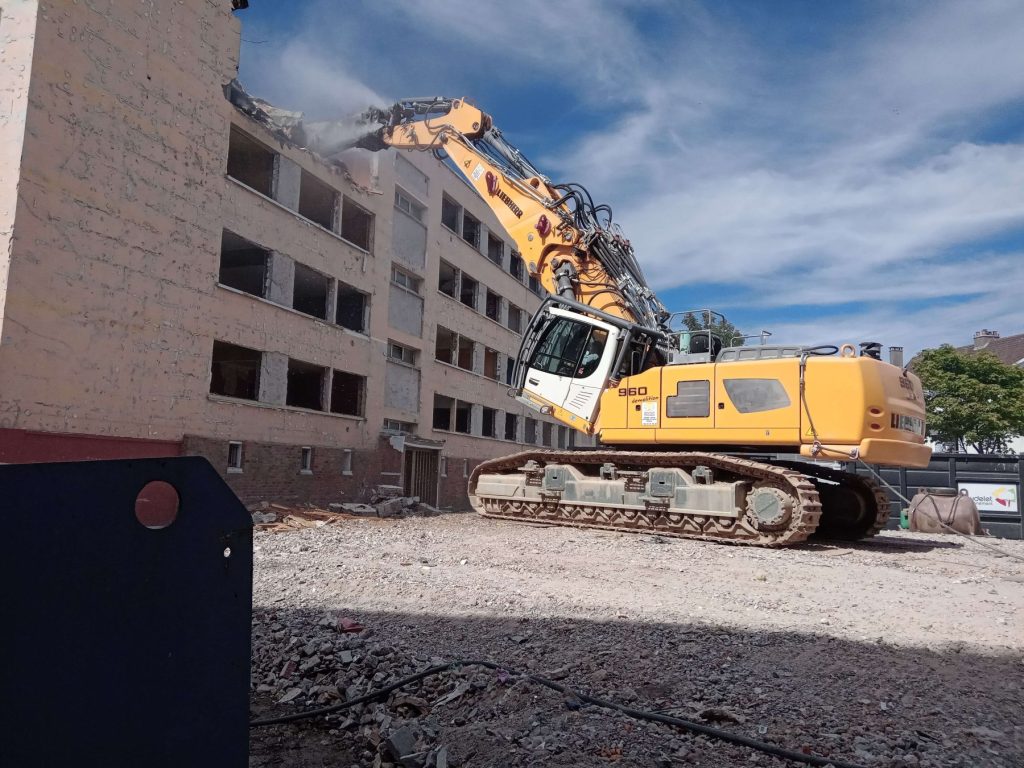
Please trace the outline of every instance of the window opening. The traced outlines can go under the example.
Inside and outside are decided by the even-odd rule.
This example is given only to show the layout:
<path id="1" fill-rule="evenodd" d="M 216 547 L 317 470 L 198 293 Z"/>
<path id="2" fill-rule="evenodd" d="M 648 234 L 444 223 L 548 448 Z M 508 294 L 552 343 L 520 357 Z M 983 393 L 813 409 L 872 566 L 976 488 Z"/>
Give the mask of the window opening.
<path id="1" fill-rule="evenodd" d="M 272 197 L 275 159 L 276 153 L 236 127 L 230 128 L 227 171 L 228 175 L 256 191 L 268 197 Z"/>
<path id="2" fill-rule="evenodd" d="M 489 348 L 485 348 L 484 353 L 484 375 L 492 380 L 499 381 L 499 353 L 495 350 Z"/>
<path id="3" fill-rule="evenodd" d="M 349 198 L 344 196 L 342 204 L 341 227 L 340 235 L 344 239 L 356 246 L 368 252 L 372 251 L 374 218 L 372 214 Z"/>
<path id="4" fill-rule="evenodd" d="M 504 437 L 506 440 L 513 441 L 517 440 L 518 426 L 518 418 L 515 414 L 507 413 L 505 415 L 505 422 Z"/>
<path id="5" fill-rule="evenodd" d="M 537 421 L 532 418 L 528 417 L 525 419 L 524 436 L 524 442 L 531 444 L 535 444 L 537 441 Z"/>
<path id="6" fill-rule="evenodd" d="M 301 447 L 300 462 L 300 472 L 310 474 L 312 473 L 312 448 L 307 446 Z"/>
<path id="7" fill-rule="evenodd" d="M 341 460 L 341 473 L 344 475 L 351 475 L 353 470 L 353 451 L 350 449 L 343 449 Z"/>
<path id="8" fill-rule="evenodd" d="M 442 224 L 452 231 L 459 232 L 459 220 L 462 207 L 446 196 L 442 198 L 441 218 Z"/>
<path id="9" fill-rule="evenodd" d="M 545 421 L 542 425 L 542 441 L 544 446 L 548 447 L 552 447 L 552 437 L 553 425 Z"/>
<path id="10" fill-rule="evenodd" d="M 330 278 L 302 264 L 296 263 L 295 265 L 292 307 L 298 311 L 325 320 L 327 319 L 327 301 L 330 285 Z"/>
<path id="11" fill-rule="evenodd" d="M 455 412 L 455 431 L 466 434 L 472 434 L 472 404 L 464 401 L 456 401 Z"/>
<path id="12" fill-rule="evenodd" d="M 437 394 L 434 395 L 433 416 L 433 428 L 440 430 L 451 431 L 452 427 L 452 410 L 455 402 L 452 398 Z"/>
<path id="13" fill-rule="evenodd" d="M 480 246 L 480 222 L 474 217 L 467 212 L 463 212 L 463 219 L 462 236 L 464 240 L 478 250 Z"/>
<path id="14" fill-rule="evenodd" d="M 477 297 L 479 285 L 477 281 L 471 278 L 463 272 L 459 297 L 461 302 L 465 305 L 475 309 L 477 308 Z"/>
<path id="15" fill-rule="evenodd" d="M 439 270 L 439 278 L 438 287 L 439 291 L 453 298 L 459 297 L 459 270 L 446 262 L 441 260 Z"/>
<path id="16" fill-rule="evenodd" d="M 337 294 L 336 324 L 356 332 L 365 333 L 367 329 L 367 314 L 368 296 L 352 287 L 339 282 Z"/>
<path id="17" fill-rule="evenodd" d="M 457 334 L 441 326 L 437 327 L 435 346 L 435 359 L 444 363 L 453 364 L 458 343 L 458 339 Z"/>
<path id="18" fill-rule="evenodd" d="M 484 437 L 493 438 L 497 437 L 496 427 L 497 413 L 496 409 L 486 407 L 482 407 L 482 416 L 481 433 Z"/>
<path id="19" fill-rule="evenodd" d="M 266 283 L 270 252 L 227 230 L 222 230 L 222 236 L 219 275 L 217 280 L 222 284 L 262 298 L 266 296 Z"/>
<path id="20" fill-rule="evenodd" d="M 316 410 L 324 410 L 323 403 L 323 391 L 324 379 L 327 369 L 321 366 L 293 359 L 288 360 L 286 405 Z"/>
<path id="21" fill-rule="evenodd" d="M 512 277 L 522 282 L 525 274 L 525 266 L 520 254 L 513 251 L 510 257 L 509 271 Z"/>
<path id="22" fill-rule="evenodd" d="M 335 214 L 337 208 L 339 195 L 336 190 L 329 186 L 307 171 L 301 169 L 300 182 L 300 189 L 298 210 L 299 214 L 329 230 L 334 230 Z"/>
<path id="23" fill-rule="evenodd" d="M 522 318 L 523 313 L 521 309 L 514 305 L 510 304 L 508 309 L 508 313 L 506 325 L 512 331 L 516 333 L 522 333 L 523 317 Z"/>
<path id="24" fill-rule="evenodd" d="M 233 441 L 228 443 L 228 448 L 227 467 L 228 471 L 233 471 L 240 472 L 242 469 L 243 456 L 242 443 Z"/>
<path id="25" fill-rule="evenodd" d="M 364 412 L 366 377 L 335 369 L 332 377 L 330 409 L 332 413 L 354 416 L 363 416 Z"/>
<path id="26" fill-rule="evenodd" d="M 261 352 L 240 346 L 219 341 L 214 341 L 212 359 L 210 392 L 217 395 L 252 400 L 258 400 L 260 371 L 262 358 Z"/>
<path id="27" fill-rule="evenodd" d="M 500 267 L 503 263 L 504 255 L 504 242 L 500 239 L 488 234 L 488 246 L 487 255 L 490 260 Z"/>
<path id="28" fill-rule="evenodd" d="M 466 370 L 474 371 L 475 342 L 466 337 L 458 336 L 458 356 L 457 365 Z"/>
<path id="29" fill-rule="evenodd" d="M 488 289 L 486 291 L 486 298 L 485 313 L 488 318 L 496 322 L 500 322 L 501 304 L 502 300 L 501 296 Z"/>

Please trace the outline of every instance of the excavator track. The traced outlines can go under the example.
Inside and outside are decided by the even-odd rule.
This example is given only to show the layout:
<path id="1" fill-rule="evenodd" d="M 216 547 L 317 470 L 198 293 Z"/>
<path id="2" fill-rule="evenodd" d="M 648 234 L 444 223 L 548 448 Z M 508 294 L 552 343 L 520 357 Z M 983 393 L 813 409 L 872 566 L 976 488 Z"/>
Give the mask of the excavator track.
<path id="1" fill-rule="evenodd" d="M 822 516 L 814 538 L 852 541 L 871 537 L 887 527 L 890 517 L 891 503 L 886 491 L 873 479 L 841 470 L 808 463 L 773 461 L 773 465 L 797 470 L 808 476 L 816 486 L 822 503 Z"/>
<path id="2" fill-rule="evenodd" d="M 782 547 L 805 541 L 817 528 L 822 510 L 816 483 L 798 470 L 723 454 L 692 452 L 566 451 L 529 451 L 483 462 L 476 467 L 469 480 L 469 498 L 476 511 L 484 517 L 560 525 L 657 534 L 755 546 Z M 716 509 L 686 509 L 675 506 L 668 499 L 690 498 L 687 493 L 698 499 L 710 498 L 732 500 Z M 598 471 L 581 474 L 581 467 Z"/>

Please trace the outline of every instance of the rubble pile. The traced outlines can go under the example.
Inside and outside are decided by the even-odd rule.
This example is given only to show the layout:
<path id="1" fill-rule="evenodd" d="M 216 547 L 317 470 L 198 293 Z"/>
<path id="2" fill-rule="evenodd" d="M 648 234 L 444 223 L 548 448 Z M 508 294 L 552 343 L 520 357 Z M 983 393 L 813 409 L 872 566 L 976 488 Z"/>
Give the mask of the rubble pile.
<path id="1" fill-rule="evenodd" d="M 329 503 L 326 508 L 310 504 L 287 505 L 274 502 L 262 501 L 248 507 L 257 529 L 279 532 L 330 525 L 357 518 L 392 518 L 414 516 L 430 516 L 440 514 L 439 510 L 415 497 L 402 496 L 400 486 L 378 486 L 374 491 L 369 503 L 350 502 L 346 503 Z"/>

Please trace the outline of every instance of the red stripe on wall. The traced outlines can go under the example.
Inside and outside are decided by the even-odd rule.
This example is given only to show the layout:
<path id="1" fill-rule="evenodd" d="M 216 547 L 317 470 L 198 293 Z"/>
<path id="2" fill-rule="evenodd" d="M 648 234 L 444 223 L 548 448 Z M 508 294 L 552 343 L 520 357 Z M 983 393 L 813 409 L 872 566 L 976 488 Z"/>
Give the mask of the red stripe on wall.
<path id="1" fill-rule="evenodd" d="M 182 455 L 181 441 L 154 440 L 81 434 L 41 432 L 13 429 L 0 429 L 0 463 L 27 463 L 86 460 L 171 457 Z"/>

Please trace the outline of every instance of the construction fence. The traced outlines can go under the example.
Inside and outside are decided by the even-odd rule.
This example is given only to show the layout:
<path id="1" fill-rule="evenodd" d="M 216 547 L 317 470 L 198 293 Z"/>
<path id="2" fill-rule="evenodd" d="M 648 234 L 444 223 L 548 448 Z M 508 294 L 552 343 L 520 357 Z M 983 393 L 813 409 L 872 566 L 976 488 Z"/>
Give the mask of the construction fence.
<path id="1" fill-rule="evenodd" d="M 1004 456 L 957 454 L 933 454 L 928 467 L 923 469 L 897 469 L 872 467 L 880 476 L 906 498 L 911 499 L 919 488 L 948 488 L 967 491 L 978 506 L 983 528 L 993 536 L 1011 539 L 1024 539 L 1020 499 L 1020 491 L 1024 483 L 1024 457 L 1013 455 Z M 900 513 L 907 505 L 890 490 L 889 494 L 892 511 L 889 528 L 898 528 Z M 863 474 L 870 474 L 862 465 L 849 463 L 846 469 Z"/>

